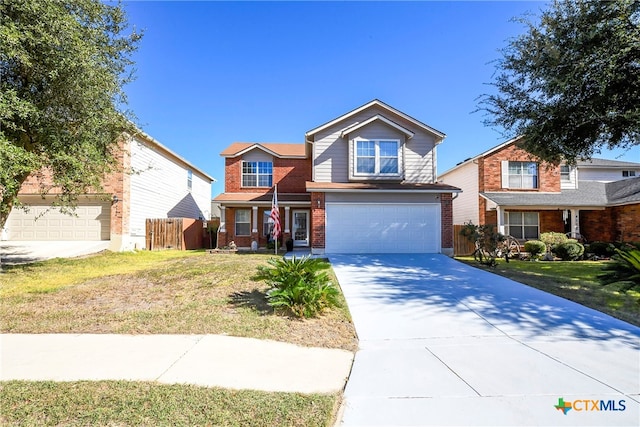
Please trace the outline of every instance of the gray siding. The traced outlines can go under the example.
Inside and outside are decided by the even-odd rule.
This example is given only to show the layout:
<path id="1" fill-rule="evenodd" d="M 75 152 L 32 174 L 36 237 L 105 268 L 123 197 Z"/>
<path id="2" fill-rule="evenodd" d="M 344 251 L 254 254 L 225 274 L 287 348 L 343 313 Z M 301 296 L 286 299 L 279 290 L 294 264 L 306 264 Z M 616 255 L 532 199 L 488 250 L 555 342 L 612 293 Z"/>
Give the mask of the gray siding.
<path id="1" fill-rule="evenodd" d="M 396 130 L 379 122 L 375 122 L 347 136 L 354 139 L 359 133 L 362 137 L 371 138 L 389 138 L 405 140 L 402 162 L 404 169 L 405 181 L 413 183 L 434 183 L 435 140 L 433 136 L 400 117 L 393 115 L 386 110 L 374 106 L 332 126 L 315 135 L 313 154 L 314 178 L 315 182 L 349 182 L 350 155 L 348 139 L 340 137 L 341 131 L 350 126 L 364 121 L 378 114 L 383 116 L 414 132 L 414 137 L 406 142 L 404 136 Z"/>

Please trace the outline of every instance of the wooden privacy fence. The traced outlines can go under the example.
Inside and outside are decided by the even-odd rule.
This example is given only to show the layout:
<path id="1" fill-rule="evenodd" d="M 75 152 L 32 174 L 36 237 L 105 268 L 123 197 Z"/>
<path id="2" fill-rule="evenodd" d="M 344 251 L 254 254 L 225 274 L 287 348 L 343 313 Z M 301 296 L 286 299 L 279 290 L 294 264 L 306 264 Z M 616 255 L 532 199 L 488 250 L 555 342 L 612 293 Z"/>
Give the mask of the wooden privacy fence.
<path id="1" fill-rule="evenodd" d="M 474 243 L 470 241 L 465 237 L 459 234 L 464 225 L 453 224 L 454 234 L 454 256 L 461 256 L 470 255 L 474 253 L 475 247 Z"/>
<path id="2" fill-rule="evenodd" d="M 190 218 L 161 218 L 157 219 L 146 219 L 146 249 L 151 250 L 175 249 L 182 250 L 186 250 L 203 248 L 203 221 Z"/>

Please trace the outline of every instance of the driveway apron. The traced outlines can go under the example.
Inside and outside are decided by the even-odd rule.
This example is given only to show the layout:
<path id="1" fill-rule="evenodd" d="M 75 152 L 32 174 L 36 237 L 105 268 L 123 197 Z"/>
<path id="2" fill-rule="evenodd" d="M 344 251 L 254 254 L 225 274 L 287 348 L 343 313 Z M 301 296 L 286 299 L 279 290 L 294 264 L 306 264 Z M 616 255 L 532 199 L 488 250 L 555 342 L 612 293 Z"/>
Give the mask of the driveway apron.
<path id="1" fill-rule="evenodd" d="M 330 260 L 344 293 L 361 343 L 346 387 L 342 425 L 467 425 L 556 425 L 640 425 L 640 328 L 569 301 L 499 276 L 467 266 L 443 255 L 431 254 L 391 254 L 387 255 L 331 255 Z"/>

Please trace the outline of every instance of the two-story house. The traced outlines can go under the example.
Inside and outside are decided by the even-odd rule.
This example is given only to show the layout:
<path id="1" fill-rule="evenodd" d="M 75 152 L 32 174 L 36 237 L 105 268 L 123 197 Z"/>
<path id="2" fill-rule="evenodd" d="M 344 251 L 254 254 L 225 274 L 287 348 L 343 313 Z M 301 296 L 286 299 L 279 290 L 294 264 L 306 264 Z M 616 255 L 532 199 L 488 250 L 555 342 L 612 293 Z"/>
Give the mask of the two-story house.
<path id="1" fill-rule="evenodd" d="M 50 173 L 46 170 L 39 171 L 30 175 L 21 187 L 18 198 L 27 209 L 13 208 L 0 235 L 0 240 L 25 241 L 67 241 L 71 240 L 98 241 L 109 241 L 109 249 L 115 251 L 141 249 L 146 247 L 146 231 L 145 222 L 147 218 L 165 218 L 176 217 L 198 219 L 209 219 L 211 206 L 211 183 L 215 179 L 147 134 L 140 131 L 133 136 L 123 135 L 116 153 L 117 162 L 112 173 L 102 178 L 102 191 L 91 190 L 78 197 L 77 206 L 72 216 L 62 211 L 56 206 L 56 195 L 60 190 L 53 185 Z"/>
<path id="2" fill-rule="evenodd" d="M 261 246 L 267 243 L 271 229 L 269 216 L 274 188 L 276 184 L 284 240 L 292 239 L 295 247 L 309 247 L 313 253 L 453 253 L 452 198 L 460 189 L 449 185 L 436 183 L 436 148 L 445 137 L 443 133 L 378 100 L 374 100 L 305 133 L 305 142 L 297 144 L 234 143 L 221 153 L 225 160 L 225 192 L 213 200 L 220 204 L 221 224 L 217 242 L 222 246 L 233 240 L 240 247 L 250 247 L 253 240 Z"/>
<path id="3" fill-rule="evenodd" d="M 575 166 L 563 164 L 556 166 L 541 162 L 518 146 L 519 137 L 496 146 L 485 152 L 464 161 L 439 176 L 441 182 L 462 188 L 463 192 L 454 201 L 454 224 L 463 224 L 470 221 L 476 224 L 495 224 L 500 232 L 522 240 L 537 239 L 541 233 L 550 231 L 566 233 L 571 236 L 582 237 L 588 241 L 640 241 L 640 163 L 598 159 L 578 162 Z"/>

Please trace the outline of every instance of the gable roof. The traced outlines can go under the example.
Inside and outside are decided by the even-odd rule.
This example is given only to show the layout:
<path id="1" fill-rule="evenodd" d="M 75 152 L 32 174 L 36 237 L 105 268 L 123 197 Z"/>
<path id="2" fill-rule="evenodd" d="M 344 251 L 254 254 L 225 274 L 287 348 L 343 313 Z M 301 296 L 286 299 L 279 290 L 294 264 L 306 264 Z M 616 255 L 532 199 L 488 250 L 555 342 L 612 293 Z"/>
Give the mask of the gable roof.
<path id="1" fill-rule="evenodd" d="M 477 155 L 473 157 L 468 158 L 458 163 L 453 167 L 439 175 L 443 176 L 473 161 L 491 154 L 507 146 L 515 143 L 519 140 L 523 138 L 522 136 L 518 136 L 491 148 L 488 150 Z"/>
<path id="2" fill-rule="evenodd" d="M 313 135 L 321 131 L 361 112 L 373 106 L 377 106 L 387 111 L 388 113 L 396 115 L 413 124 L 436 137 L 436 143 L 441 142 L 447 135 L 402 112 L 388 105 L 377 99 L 375 99 L 355 109 L 309 131 L 305 133 L 306 140 L 309 141 Z"/>
<path id="3" fill-rule="evenodd" d="M 246 153 L 254 149 L 259 149 L 273 156 L 281 158 L 306 158 L 306 145 L 299 143 L 257 143 L 235 142 L 228 147 L 219 154 L 223 157 L 236 157 Z"/>
<path id="4" fill-rule="evenodd" d="M 348 134 L 368 125 L 369 124 L 376 121 L 380 121 L 393 128 L 403 133 L 410 139 L 416 134 L 408 129 L 392 121 L 381 115 L 376 115 L 362 122 L 356 123 L 342 130 L 340 136 L 343 137 Z"/>

